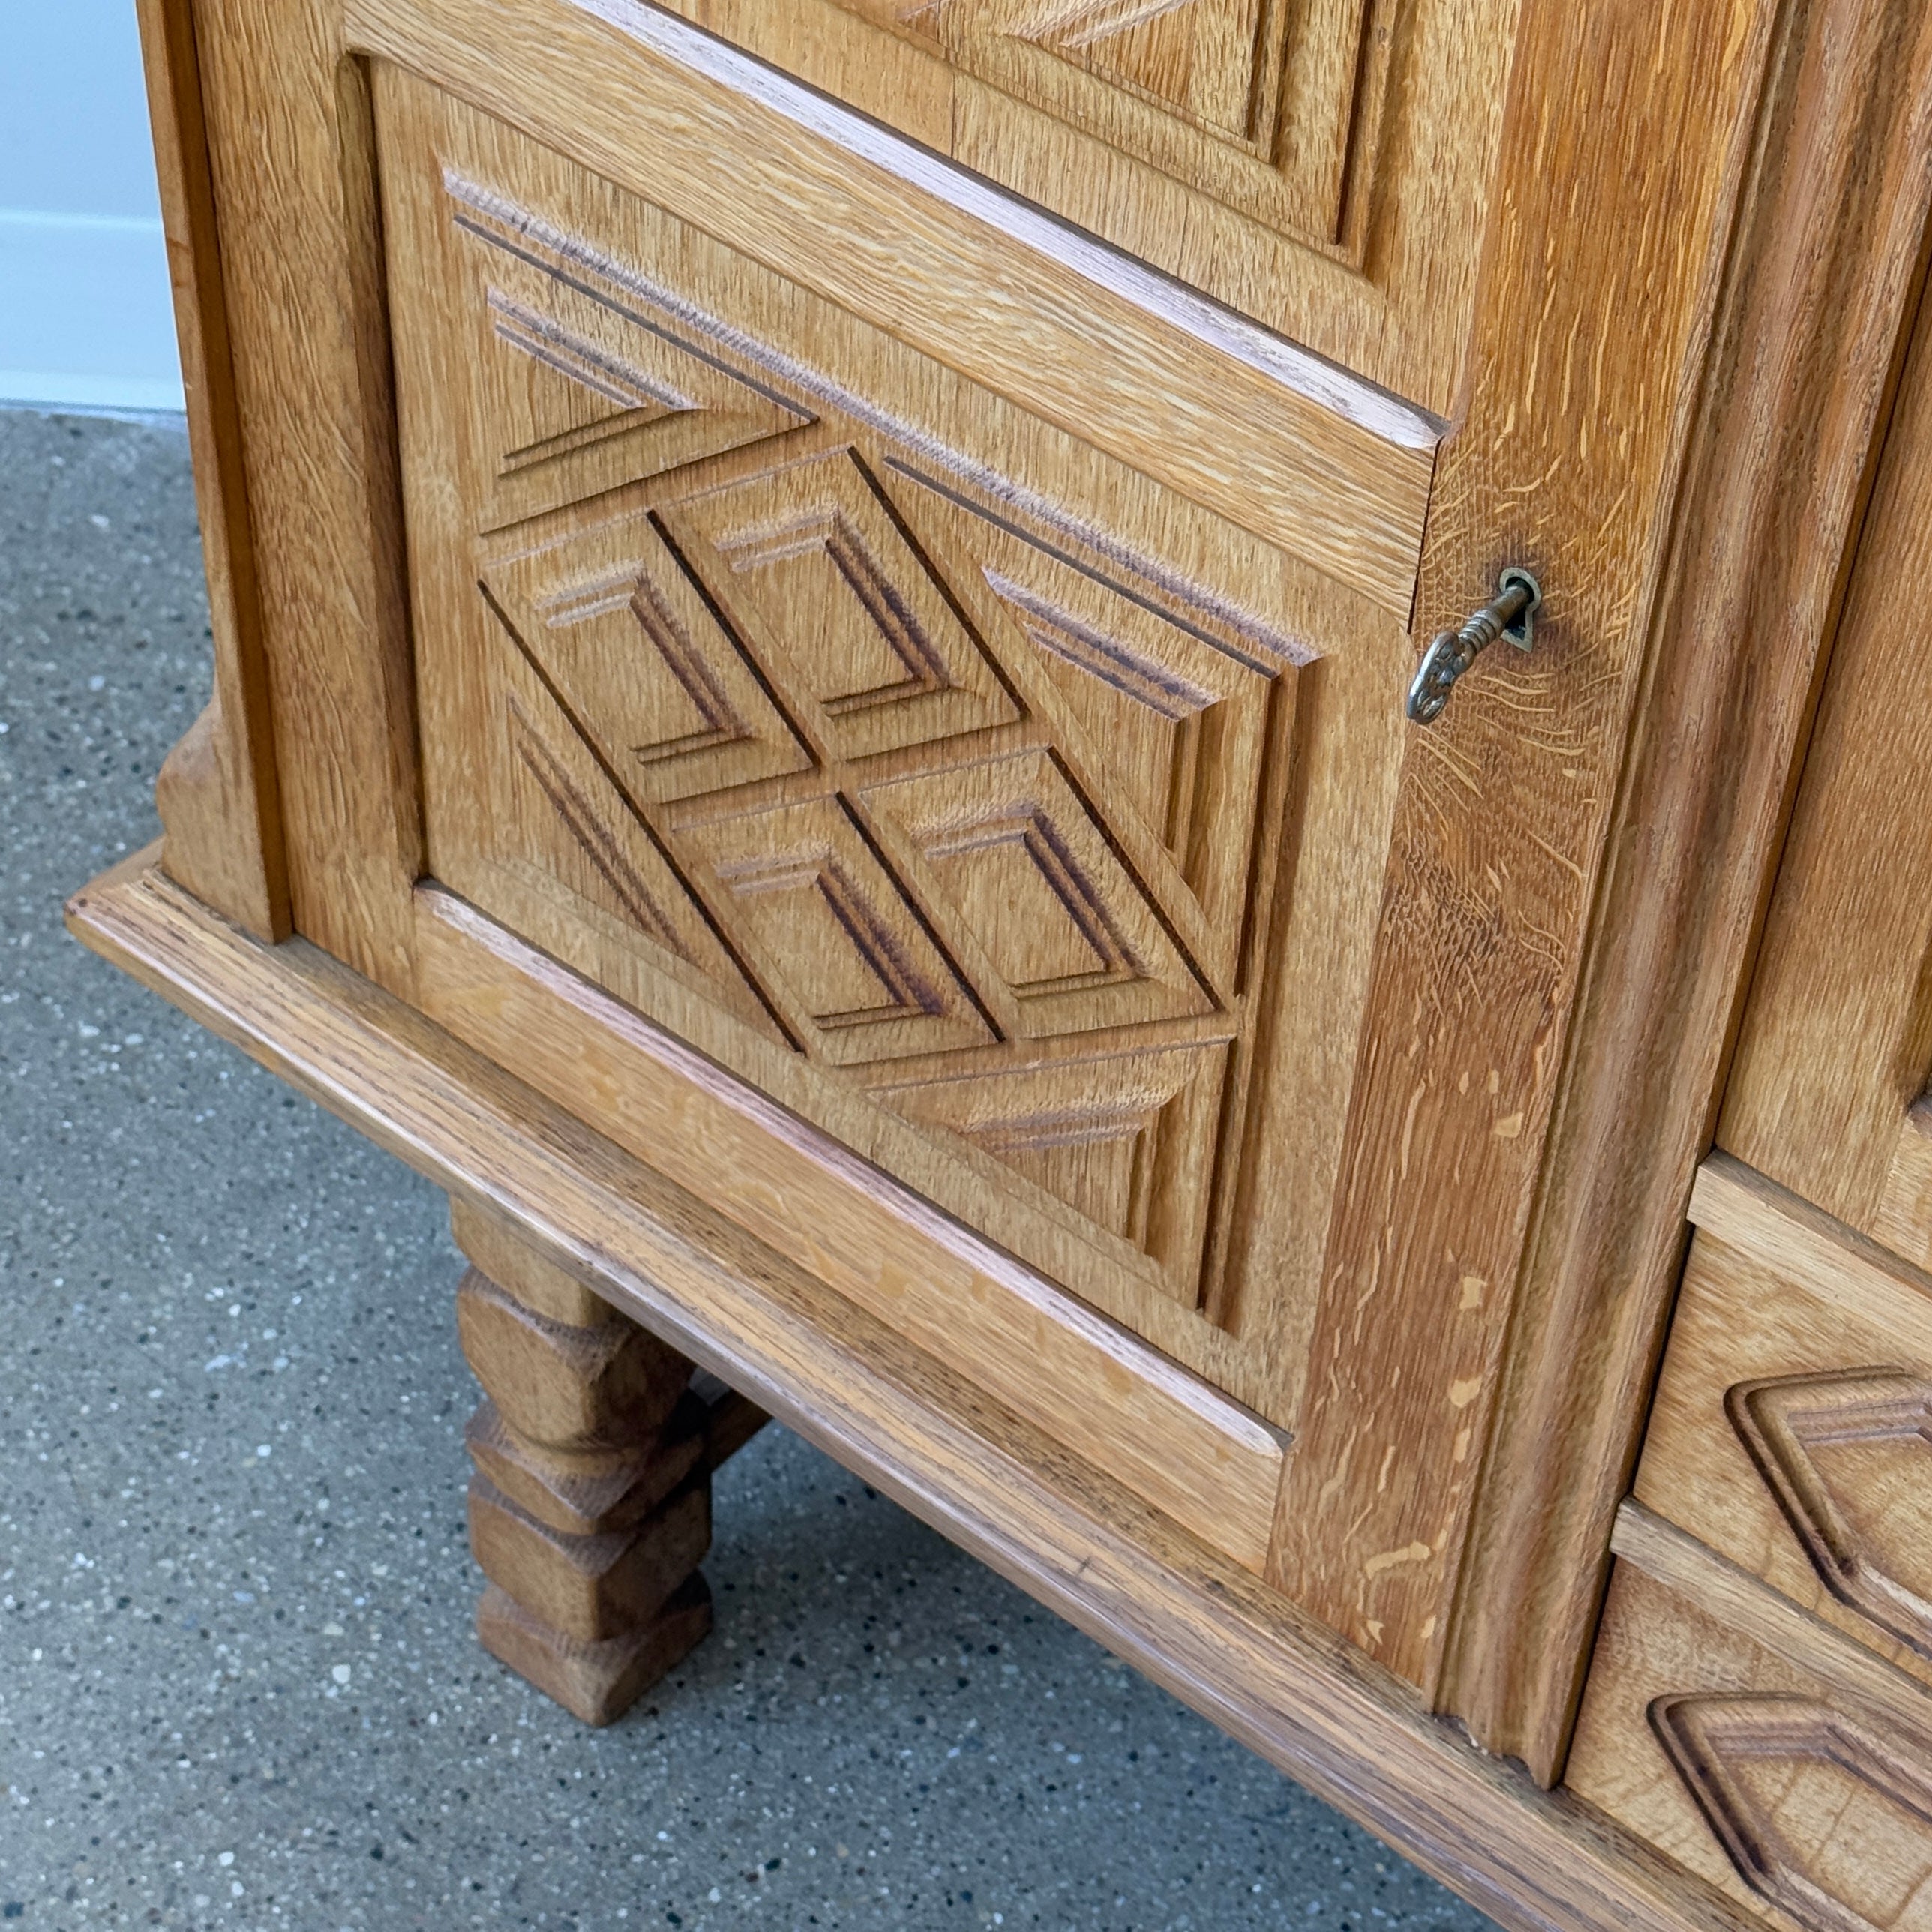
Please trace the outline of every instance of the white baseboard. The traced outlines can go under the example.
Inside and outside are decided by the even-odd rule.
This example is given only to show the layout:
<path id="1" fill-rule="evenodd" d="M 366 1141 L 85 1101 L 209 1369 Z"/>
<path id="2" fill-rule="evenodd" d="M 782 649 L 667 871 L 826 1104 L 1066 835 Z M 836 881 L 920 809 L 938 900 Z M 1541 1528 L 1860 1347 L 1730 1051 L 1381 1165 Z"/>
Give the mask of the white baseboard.
<path id="1" fill-rule="evenodd" d="M 180 411 L 184 406 L 164 244 L 159 221 L 0 209 L 0 403 L 112 411 Z"/>

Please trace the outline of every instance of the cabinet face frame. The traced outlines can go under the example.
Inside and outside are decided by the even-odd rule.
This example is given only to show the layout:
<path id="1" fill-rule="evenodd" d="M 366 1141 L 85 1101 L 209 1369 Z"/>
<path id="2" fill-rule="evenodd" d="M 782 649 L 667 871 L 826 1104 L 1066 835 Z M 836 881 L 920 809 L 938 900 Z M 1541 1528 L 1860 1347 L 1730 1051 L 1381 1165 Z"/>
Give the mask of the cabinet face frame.
<path id="1" fill-rule="evenodd" d="M 1270 1580 L 1429 1696 L 1438 1693 L 1471 1499 L 1482 1456 L 1603 854 L 1669 556 L 1672 523 L 1778 8 L 1763 0 L 1689 10 L 1658 0 L 1527 0 L 1520 27 L 1457 423 L 1436 458 L 1412 622 L 1418 638 L 1466 616 L 1510 561 L 1536 568 L 1552 594 L 1536 658 L 1471 682 L 1432 733 L 1412 734 L 1400 779 L 1361 1072 L 1349 1108 L 1306 1405 L 1268 1565 Z M 367 57 L 411 58 L 494 112 L 527 120 L 538 80 L 581 43 L 620 68 L 646 61 L 618 32 L 545 0 L 486 14 L 448 4 L 343 8 L 323 0 L 198 0 L 194 13 L 238 425 L 264 608 L 262 638 L 295 929 L 398 998 L 414 999 L 420 859 L 411 674 Z M 172 802 L 170 841 L 220 831 L 219 801 L 186 788 Z M 875 184 L 878 162 L 848 157 L 836 170 Z M 1630 286 L 1646 290 L 1646 328 L 1628 327 Z"/>
<path id="2" fill-rule="evenodd" d="M 1229 1560 L 994 1404 L 971 1380 L 891 1333 L 800 1269 L 304 940 L 272 948 L 254 940 L 165 877 L 152 846 L 77 894 L 68 921 L 82 940 L 448 1190 L 509 1222 L 522 1242 L 646 1326 L 1367 1828 L 1513 1932 L 1749 1932 L 1751 1922 L 1633 1838 L 1468 1744 L 1407 1686 Z"/>
<path id="3" fill-rule="evenodd" d="M 1606 862 L 1562 1103 L 1541 1178 L 1442 1700 L 1490 1748 L 1523 1758 L 1545 1781 L 1560 1776 L 1605 1582 L 1608 1526 L 1629 1481 L 1684 1250 L 1693 1165 L 1707 1150 L 1811 716 L 1924 279 L 1932 196 L 1932 16 L 1914 0 L 1830 0 L 1792 10 L 1764 68 L 1753 159 L 1738 205 L 1729 266 L 1646 674 Z"/>
<path id="4" fill-rule="evenodd" d="M 441 884 L 1279 1427 L 1296 1412 L 1379 907 L 1381 865 L 1406 734 L 1388 693 L 1404 680 L 1408 641 L 1397 624 L 1140 472 L 1128 470 L 388 62 L 374 68 L 412 582 L 428 868 Z M 548 1050 L 418 974 L 418 998 L 520 1076 L 556 1091 Z M 532 347 L 636 397 L 657 392 L 692 404 L 662 414 L 595 392 Z M 1131 1162 L 1142 1214 L 1108 1191 Z M 836 1210 L 804 1195 L 796 1212 L 830 1225 Z"/>
<path id="5" fill-rule="evenodd" d="M 1922 1268 L 1932 1263 L 1932 859 L 1922 834 L 1923 801 L 1931 770 L 1918 724 L 1922 700 L 1922 586 L 1932 513 L 1932 331 L 1922 315 L 1909 346 L 1803 772 L 1716 1138 L 1724 1149 Z"/>

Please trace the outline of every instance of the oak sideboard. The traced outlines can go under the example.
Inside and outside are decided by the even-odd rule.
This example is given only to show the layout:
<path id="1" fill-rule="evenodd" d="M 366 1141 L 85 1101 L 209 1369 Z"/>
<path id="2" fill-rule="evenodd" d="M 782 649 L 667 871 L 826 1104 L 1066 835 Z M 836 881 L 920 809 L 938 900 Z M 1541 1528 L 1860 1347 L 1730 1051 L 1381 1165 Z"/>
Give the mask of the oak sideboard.
<path id="1" fill-rule="evenodd" d="M 705 1635 L 711 1471 L 770 1414 L 783 1419 L 1511 1928 L 1925 1932 L 1932 1922 L 1932 760 L 1922 635 L 1932 602 L 1932 324 L 1918 321 L 1932 196 L 1932 8 L 1888 0 L 140 0 L 211 596 L 215 698 L 159 776 L 162 840 L 76 896 L 77 935 L 436 1180 L 468 1262 L 453 1313 L 486 1398 L 468 1427 L 480 1640 L 586 1722 L 607 1722 Z"/>

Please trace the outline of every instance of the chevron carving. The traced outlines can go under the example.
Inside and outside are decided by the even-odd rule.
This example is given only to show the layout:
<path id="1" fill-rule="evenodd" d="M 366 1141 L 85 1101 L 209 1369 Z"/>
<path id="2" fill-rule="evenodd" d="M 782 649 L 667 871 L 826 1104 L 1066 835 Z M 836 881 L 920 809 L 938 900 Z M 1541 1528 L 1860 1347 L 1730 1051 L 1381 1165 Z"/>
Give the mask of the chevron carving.
<path id="1" fill-rule="evenodd" d="M 1805 1696 L 1750 1695 L 1686 1695 L 1658 1700 L 1649 1712 L 1652 1728 L 1744 1883 L 1810 1932 L 1910 1932 L 1924 1924 L 1932 1895 L 1932 1783 L 1927 1739 L 1907 1736 Z"/>

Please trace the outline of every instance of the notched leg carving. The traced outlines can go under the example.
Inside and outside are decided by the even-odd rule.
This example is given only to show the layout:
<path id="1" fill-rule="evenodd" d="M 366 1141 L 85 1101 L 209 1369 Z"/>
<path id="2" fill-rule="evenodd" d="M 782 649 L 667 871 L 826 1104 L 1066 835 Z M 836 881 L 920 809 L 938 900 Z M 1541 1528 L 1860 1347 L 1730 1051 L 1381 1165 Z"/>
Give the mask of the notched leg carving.
<path id="1" fill-rule="evenodd" d="M 460 1202 L 452 1204 L 454 1232 L 472 1264 L 458 1289 L 458 1327 L 465 1354 L 487 1394 L 466 1431 L 472 1465 L 468 1508 L 472 1551 L 490 1583 L 476 1616 L 478 1636 L 490 1652 L 589 1724 L 608 1724 L 694 1646 L 711 1627 L 710 1594 L 697 1568 L 709 1546 L 714 1406 L 692 1389 L 692 1364 L 524 1244 L 504 1222 Z"/>

